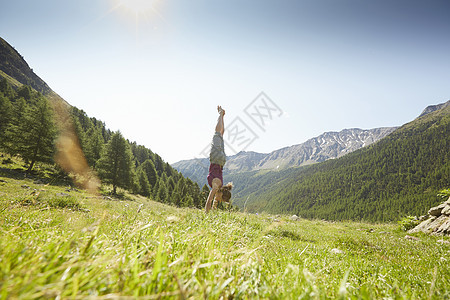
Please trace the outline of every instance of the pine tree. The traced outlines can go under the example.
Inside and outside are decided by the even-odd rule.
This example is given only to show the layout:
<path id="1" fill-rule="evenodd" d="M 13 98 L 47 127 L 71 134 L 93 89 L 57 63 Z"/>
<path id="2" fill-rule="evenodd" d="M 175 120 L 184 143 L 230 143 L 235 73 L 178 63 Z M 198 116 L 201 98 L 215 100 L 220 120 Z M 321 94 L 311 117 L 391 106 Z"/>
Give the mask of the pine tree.
<path id="1" fill-rule="evenodd" d="M 152 186 L 152 193 L 153 199 L 156 199 L 154 200 L 159 201 L 158 197 L 158 193 L 159 187 L 160 179 L 158 178 L 154 186 Z"/>
<path id="2" fill-rule="evenodd" d="M 194 200 L 192 196 L 191 195 L 187 195 L 183 204 L 184 207 L 194 207 Z"/>
<path id="3" fill-rule="evenodd" d="M 19 149 L 18 149 L 23 142 L 22 132 L 20 127 L 24 125 L 25 121 L 25 115 L 27 110 L 29 110 L 28 106 L 23 98 L 20 98 L 15 101 L 11 111 L 9 125 L 5 129 L 2 141 L 2 147 L 5 152 L 11 155 L 15 155 L 19 153 Z"/>
<path id="4" fill-rule="evenodd" d="M 128 189 L 132 186 L 133 176 L 134 171 L 133 168 L 133 160 L 130 146 L 119 131 L 116 131 L 106 145 L 101 157 L 96 165 L 100 176 L 105 182 L 113 185 L 113 193 L 116 194 L 117 187 Z"/>
<path id="5" fill-rule="evenodd" d="M 140 194 L 144 196 L 149 197 L 151 194 L 151 187 L 148 181 L 147 175 L 146 174 L 142 168 L 139 168 L 137 173 L 140 190 L 139 193 Z"/>
<path id="6" fill-rule="evenodd" d="M 173 203 L 177 206 L 179 207 L 182 205 L 183 199 L 186 193 L 186 190 L 184 177 L 180 177 L 178 180 L 178 181 L 175 186 L 174 190 L 172 194 Z"/>
<path id="7" fill-rule="evenodd" d="M 72 117 L 72 121 L 75 131 L 76 135 L 77 135 L 80 146 L 84 154 L 85 152 L 86 154 L 87 146 L 87 139 L 86 134 L 78 118 L 74 117 Z"/>
<path id="8" fill-rule="evenodd" d="M 29 164 L 27 171 L 31 171 L 37 161 L 51 162 L 54 154 L 54 140 L 56 136 L 56 128 L 53 119 L 53 113 L 47 99 L 43 97 L 39 97 L 36 101 L 36 106 L 25 105 L 25 100 L 17 101 L 17 110 L 13 114 L 15 119 L 7 132 L 8 151 L 13 155 L 18 154 Z"/>
<path id="9" fill-rule="evenodd" d="M 2 149 L 5 140 L 5 136 L 6 130 L 10 124 L 11 120 L 12 110 L 12 106 L 10 100 L 6 97 L 4 96 L 2 92 L 0 92 L 0 113 L 1 111 L 0 120 L 0 149 Z"/>
<path id="10" fill-rule="evenodd" d="M 165 203 L 167 203 L 168 199 L 168 197 L 166 185 L 164 181 L 163 180 L 159 180 L 159 186 L 157 194 L 157 198 L 160 202 Z"/>
<path id="11" fill-rule="evenodd" d="M 0 80 L 0 92 L 2 92 L 4 96 L 10 100 L 14 99 L 16 96 L 16 94 L 7 81 L 6 78 L 2 78 L 4 79 Z"/>
<path id="12" fill-rule="evenodd" d="M 158 176 L 162 176 L 162 175 L 164 172 L 164 163 L 162 159 L 159 155 L 155 154 L 154 157 L 154 162 L 155 168 L 157 172 Z"/>
<path id="13" fill-rule="evenodd" d="M 201 196 L 200 198 L 203 204 L 206 203 L 208 196 L 210 192 L 210 190 L 207 184 L 205 184 L 202 188 L 201 192 Z"/>
<path id="14" fill-rule="evenodd" d="M 174 192 L 175 188 L 175 182 L 173 178 L 174 177 L 169 177 L 167 181 L 167 192 L 170 203 L 171 202 L 173 201 L 172 196 Z"/>
<path id="15" fill-rule="evenodd" d="M 203 207 L 204 203 L 203 201 L 202 203 L 201 193 L 200 189 L 197 183 L 195 182 L 194 181 L 192 187 L 191 192 L 191 196 L 193 200 L 193 205 L 188 205 L 191 207 L 195 207 L 199 208 Z"/>
<path id="16" fill-rule="evenodd" d="M 143 169 L 146 174 L 150 185 L 153 187 L 155 186 L 157 181 L 158 177 L 155 167 L 153 163 L 149 158 L 142 163 L 140 167 Z"/>
<path id="17" fill-rule="evenodd" d="M 31 87 L 27 85 L 22 85 L 17 91 L 17 95 L 19 98 L 23 98 L 26 100 L 30 100 L 33 96 L 33 91 Z"/>
<path id="18" fill-rule="evenodd" d="M 94 168 L 96 167 L 96 162 L 100 159 L 104 144 L 103 136 L 101 135 L 101 131 L 98 127 L 93 127 L 88 130 L 86 137 L 87 138 L 85 154 L 86 160 L 87 160 L 89 165 Z"/>

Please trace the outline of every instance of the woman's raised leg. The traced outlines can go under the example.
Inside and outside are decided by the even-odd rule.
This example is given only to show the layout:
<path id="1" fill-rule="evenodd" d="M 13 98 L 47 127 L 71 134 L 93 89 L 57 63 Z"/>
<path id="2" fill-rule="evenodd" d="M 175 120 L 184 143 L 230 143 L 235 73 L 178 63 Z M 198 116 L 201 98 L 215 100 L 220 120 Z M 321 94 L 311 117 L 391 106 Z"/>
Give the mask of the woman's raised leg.
<path id="1" fill-rule="evenodd" d="M 223 119 L 225 114 L 225 110 L 220 106 L 218 106 L 219 117 L 217 121 L 217 125 L 216 126 L 215 131 L 221 133 L 222 137 L 224 133 L 224 119 Z"/>

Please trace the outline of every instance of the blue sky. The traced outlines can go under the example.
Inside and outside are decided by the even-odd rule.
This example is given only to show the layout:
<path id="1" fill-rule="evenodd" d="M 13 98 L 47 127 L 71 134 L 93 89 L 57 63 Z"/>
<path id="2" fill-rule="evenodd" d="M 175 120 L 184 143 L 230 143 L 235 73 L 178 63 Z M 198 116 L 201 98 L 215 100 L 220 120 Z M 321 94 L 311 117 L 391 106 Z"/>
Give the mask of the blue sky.
<path id="1" fill-rule="evenodd" d="M 69 103 L 86 111 L 88 115 L 103 120 L 111 130 L 119 130 L 129 139 L 150 148 L 170 163 L 202 156 L 210 141 L 217 116 L 215 106 L 220 103 L 227 111 L 226 124 L 236 124 L 253 133 L 252 143 L 230 147 L 227 154 L 243 150 L 267 152 L 303 142 L 326 131 L 339 131 L 345 128 L 370 128 L 401 125 L 414 119 L 428 105 L 450 100 L 450 1 L 380 0 L 261 0 L 257 1 L 177 0 L 83 0 L 71 1 L 49 0 L 26 0 L 1 1 L 0 35 L 19 51 L 38 75 Z M 263 91 L 282 113 L 265 114 L 265 124 L 262 129 L 247 112 L 260 103 L 256 98 Z"/>

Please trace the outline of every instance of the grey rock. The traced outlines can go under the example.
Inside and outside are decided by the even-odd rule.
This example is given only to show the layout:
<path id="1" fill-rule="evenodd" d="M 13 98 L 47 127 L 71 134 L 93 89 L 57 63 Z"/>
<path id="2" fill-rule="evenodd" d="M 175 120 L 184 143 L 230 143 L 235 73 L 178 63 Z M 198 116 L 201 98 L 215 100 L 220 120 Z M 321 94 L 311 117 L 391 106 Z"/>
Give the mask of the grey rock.
<path id="1" fill-rule="evenodd" d="M 440 216 L 443 209 L 445 208 L 446 204 L 444 203 L 442 204 L 441 204 L 435 207 L 430 208 L 430 210 L 428 212 L 429 215 L 434 216 Z"/>
<path id="2" fill-rule="evenodd" d="M 447 217 L 441 225 L 435 231 L 435 233 L 440 234 L 445 234 L 443 235 L 450 234 L 450 217 Z"/>
<path id="3" fill-rule="evenodd" d="M 430 218 L 422 222 L 412 229 L 408 231 L 408 233 L 412 233 L 423 232 L 427 233 L 430 231 L 431 225 L 434 221 L 437 218 Z"/>
<path id="4" fill-rule="evenodd" d="M 431 218 L 421 223 L 413 229 L 407 232 L 410 232 L 408 233 L 418 232 L 420 231 L 426 233 L 439 234 L 437 235 L 445 234 L 445 227 L 443 227 L 438 233 L 438 229 L 445 223 L 450 219 L 450 217 L 444 216 L 446 215 L 442 215 L 438 217 L 433 219 Z"/>
<path id="5" fill-rule="evenodd" d="M 29 187 L 31 186 L 29 186 L 25 184 L 24 184 L 20 187 L 27 189 L 31 188 Z"/>
<path id="6" fill-rule="evenodd" d="M 426 220 L 427 218 L 428 220 L 428 215 L 424 215 L 419 217 L 419 221 L 421 221 L 421 222 Z"/>
<path id="7" fill-rule="evenodd" d="M 292 215 L 290 218 L 290 220 L 295 221 L 299 220 L 299 217 L 296 215 Z"/>
<path id="8" fill-rule="evenodd" d="M 441 204 L 435 207 L 430 208 L 428 212 L 428 220 L 423 216 L 418 219 L 422 222 L 412 229 L 407 232 L 410 233 L 422 232 L 434 235 L 450 235 L 450 197 L 448 200 Z"/>
<path id="9" fill-rule="evenodd" d="M 441 214 L 449 216 L 450 214 L 450 205 L 446 205 L 441 212 Z"/>
<path id="10" fill-rule="evenodd" d="M 61 197 L 66 197 L 70 195 L 66 193 L 65 193 L 56 193 L 56 196 Z"/>

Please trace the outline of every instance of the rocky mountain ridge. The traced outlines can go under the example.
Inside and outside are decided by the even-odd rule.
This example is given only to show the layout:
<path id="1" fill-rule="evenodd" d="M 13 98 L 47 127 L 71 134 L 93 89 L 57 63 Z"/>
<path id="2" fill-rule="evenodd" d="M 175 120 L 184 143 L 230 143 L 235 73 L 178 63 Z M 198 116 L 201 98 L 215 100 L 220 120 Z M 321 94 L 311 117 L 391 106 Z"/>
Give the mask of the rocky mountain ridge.
<path id="1" fill-rule="evenodd" d="M 450 100 L 446 101 L 448 102 L 440 103 L 441 104 L 427 106 L 424 110 L 419 116 L 418 118 L 422 117 L 423 116 L 433 112 L 439 110 L 448 106 L 450 106 Z"/>
<path id="2" fill-rule="evenodd" d="M 291 146 L 276 150 L 268 154 L 242 151 L 232 156 L 227 157 L 227 162 L 224 168 L 224 172 L 228 174 L 234 174 L 242 172 L 265 170 L 277 170 L 317 163 L 330 159 L 334 159 L 369 145 L 381 139 L 394 131 L 398 127 L 382 127 L 384 128 L 366 129 L 353 128 L 344 130 L 337 132 L 326 132 L 319 136 L 312 138 L 301 144 Z M 199 159 L 186 160 L 175 163 L 172 166 L 186 176 L 202 185 L 207 182 L 205 179 L 208 173 L 209 161 L 208 157 Z"/>
<path id="3" fill-rule="evenodd" d="M 22 84 L 29 85 L 34 89 L 44 94 L 48 94 L 52 92 L 51 88 L 37 75 L 33 71 L 20 53 L 13 47 L 3 39 L 0 36 L 0 70 L 5 74 L 2 77 L 10 76 Z"/>

